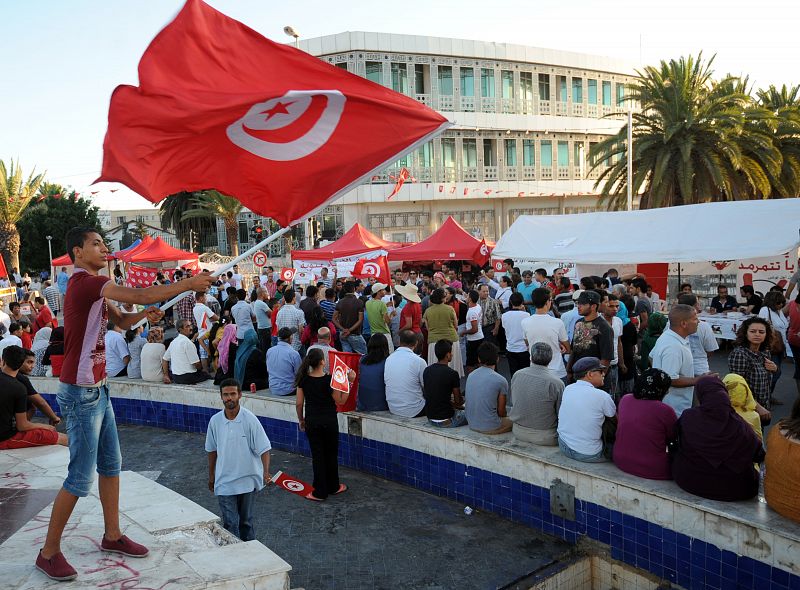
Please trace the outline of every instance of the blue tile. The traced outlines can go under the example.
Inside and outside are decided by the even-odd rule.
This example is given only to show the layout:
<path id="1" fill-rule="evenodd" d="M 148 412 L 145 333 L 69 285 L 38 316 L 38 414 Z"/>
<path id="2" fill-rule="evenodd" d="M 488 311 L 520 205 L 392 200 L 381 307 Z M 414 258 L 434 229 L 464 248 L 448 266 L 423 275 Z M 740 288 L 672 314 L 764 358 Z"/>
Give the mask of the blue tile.
<path id="1" fill-rule="evenodd" d="M 775 584 L 779 586 L 788 588 L 791 575 L 787 572 L 776 567 L 773 567 L 771 574 L 771 581 Z"/>

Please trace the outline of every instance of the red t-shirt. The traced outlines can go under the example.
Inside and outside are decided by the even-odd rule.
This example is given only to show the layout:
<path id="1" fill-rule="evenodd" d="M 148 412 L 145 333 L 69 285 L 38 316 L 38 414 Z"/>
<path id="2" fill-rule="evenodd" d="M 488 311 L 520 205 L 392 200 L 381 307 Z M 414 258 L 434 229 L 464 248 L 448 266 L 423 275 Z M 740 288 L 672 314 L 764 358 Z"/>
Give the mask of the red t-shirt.
<path id="1" fill-rule="evenodd" d="M 69 280 L 67 292 L 64 301 L 64 359 L 59 381 L 69 384 L 87 386 L 100 382 L 106 377 L 105 358 L 105 344 L 104 339 L 107 327 L 108 313 L 107 304 L 103 294 L 106 283 L 110 281 L 109 277 L 98 275 L 92 275 L 80 268 L 76 268 Z"/>
<path id="2" fill-rule="evenodd" d="M 677 419 L 674 409 L 660 401 L 636 399 L 632 394 L 622 396 L 618 411 L 618 424 L 612 459 L 618 468 L 630 474 L 649 479 L 667 480 L 672 479 L 670 465 L 666 449 L 668 441 L 674 437 Z"/>
<path id="3" fill-rule="evenodd" d="M 421 308 L 421 304 L 413 302 L 407 300 L 401 311 L 400 320 L 400 327 L 407 325 L 406 324 L 409 317 L 411 320 L 411 326 L 409 329 L 416 333 L 421 333 L 421 321 L 422 315 Z"/>
<path id="4" fill-rule="evenodd" d="M 40 310 L 36 317 L 32 327 L 32 333 L 34 334 L 40 329 L 44 327 L 53 327 L 53 316 L 51 311 L 47 305 L 44 305 Z"/>

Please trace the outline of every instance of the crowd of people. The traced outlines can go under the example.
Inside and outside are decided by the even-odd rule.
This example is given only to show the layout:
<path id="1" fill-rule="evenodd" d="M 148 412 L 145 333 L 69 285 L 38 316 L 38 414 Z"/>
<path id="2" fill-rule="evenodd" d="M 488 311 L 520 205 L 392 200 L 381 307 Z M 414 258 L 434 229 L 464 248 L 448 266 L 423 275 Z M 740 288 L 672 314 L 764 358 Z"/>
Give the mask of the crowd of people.
<path id="1" fill-rule="evenodd" d="M 699 320 L 700 301 L 687 283 L 667 311 L 643 275 L 622 276 L 613 268 L 601 277 L 585 276 L 576 285 L 558 269 L 551 275 L 543 269 L 521 271 L 508 259 L 501 273 L 489 267 L 468 272 L 442 265 L 440 270 L 398 269 L 390 284 L 332 276 L 324 269 L 319 282 L 302 287 L 282 281 L 270 266 L 252 278 L 243 276 L 236 267 L 204 290 L 193 291 L 177 303 L 172 314 L 144 328 L 125 327 L 127 315 L 143 313 L 134 305 L 123 302 L 100 329 L 107 375 L 161 383 L 193 384 L 214 380 L 227 407 L 226 393 L 268 390 L 272 396 L 295 396 L 299 425 L 308 437 L 313 459 L 314 490 L 305 497 L 316 502 L 347 490 L 337 471 L 338 433 L 335 410 L 348 396 L 331 388 L 329 352 L 340 351 L 359 354 L 356 406 L 359 411 L 386 411 L 405 418 L 423 418 L 436 428 L 467 427 L 486 436 L 508 433 L 529 444 L 558 447 L 565 456 L 583 462 L 612 461 L 626 473 L 650 479 L 672 479 L 690 493 L 717 500 L 743 500 L 757 495 L 761 465 L 766 461 L 765 488 L 768 502 L 787 517 L 800 521 L 800 509 L 790 498 L 800 492 L 800 471 L 795 468 L 800 428 L 800 401 L 794 404 L 789 418 L 771 429 L 768 439 L 770 452 L 765 453 L 762 425 L 770 424 L 775 388 L 787 350 L 794 352 L 796 381 L 800 400 L 800 294 L 786 305 L 786 296 L 777 289 L 762 297 L 747 286 L 740 288 L 741 304 L 721 285 L 709 305 L 711 313 L 738 309 L 752 315 L 742 322 L 728 357 L 728 374 L 722 377 L 710 371 L 708 355 L 721 347 L 708 324 Z M 2 341 L 5 376 L 23 377 L 21 354 L 31 359 L 29 374 L 60 376 L 66 336 L 47 299 L 36 296 L 28 341 L 15 305 Z M 159 275 L 155 285 L 194 286 L 193 274 L 177 271 L 172 282 Z M 15 416 L 23 431 L 31 425 L 14 412 L 1 418 L 6 436 Z M 510 381 L 497 370 L 501 361 L 507 364 Z M 49 417 L 52 412 L 29 399 L 25 413 L 35 404 Z M 165 340 L 165 331 L 174 326 L 177 335 Z"/>

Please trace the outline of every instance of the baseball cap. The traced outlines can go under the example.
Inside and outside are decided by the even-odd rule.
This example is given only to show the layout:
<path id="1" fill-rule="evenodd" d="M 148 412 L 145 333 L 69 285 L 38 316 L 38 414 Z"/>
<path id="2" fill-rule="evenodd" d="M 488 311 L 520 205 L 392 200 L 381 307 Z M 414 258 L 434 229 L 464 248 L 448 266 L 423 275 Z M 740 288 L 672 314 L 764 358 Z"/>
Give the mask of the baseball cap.
<path id="1" fill-rule="evenodd" d="M 583 357 L 574 363 L 572 367 L 573 373 L 586 373 L 590 371 L 601 370 L 607 369 L 600 363 L 600 359 L 596 357 Z"/>
<path id="2" fill-rule="evenodd" d="M 573 301 L 577 301 L 581 294 L 584 293 L 584 290 L 580 290 L 580 289 L 573 292 L 572 297 Z"/>
<path id="3" fill-rule="evenodd" d="M 583 304 L 600 304 L 601 300 L 599 294 L 594 291 L 590 290 L 584 290 L 579 296 L 576 303 Z"/>

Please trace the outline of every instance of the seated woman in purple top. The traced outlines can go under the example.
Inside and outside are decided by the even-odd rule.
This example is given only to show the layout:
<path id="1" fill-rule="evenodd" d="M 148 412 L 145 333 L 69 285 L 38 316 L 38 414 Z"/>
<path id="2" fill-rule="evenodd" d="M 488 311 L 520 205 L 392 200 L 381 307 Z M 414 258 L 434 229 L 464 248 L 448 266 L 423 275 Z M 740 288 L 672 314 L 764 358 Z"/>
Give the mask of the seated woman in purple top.
<path id="1" fill-rule="evenodd" d="M 618 468 L 626 472 L 643 478 L 664 480 L 671 479 L 671 472 L 667 448 L 667 443 L 674 438 L 677 419 L 675 412 L 671 407 L 661 401 L 669 390 L 671 383 L 671 377 L 661 369 L 651 369 L 644 372 L 636 381 L 633 394 L 624 395 L 619 403 L 616 439 L 613 451 L 613 460 Z"/>

